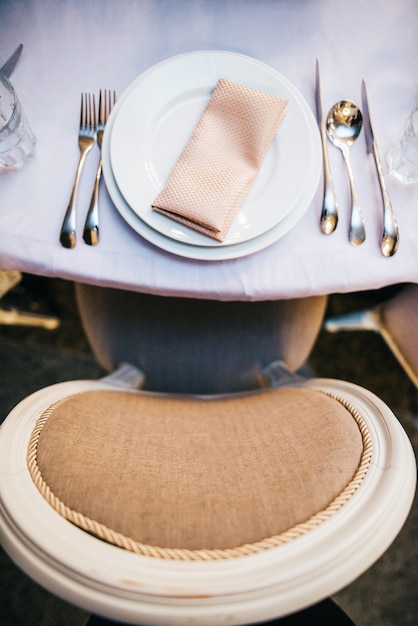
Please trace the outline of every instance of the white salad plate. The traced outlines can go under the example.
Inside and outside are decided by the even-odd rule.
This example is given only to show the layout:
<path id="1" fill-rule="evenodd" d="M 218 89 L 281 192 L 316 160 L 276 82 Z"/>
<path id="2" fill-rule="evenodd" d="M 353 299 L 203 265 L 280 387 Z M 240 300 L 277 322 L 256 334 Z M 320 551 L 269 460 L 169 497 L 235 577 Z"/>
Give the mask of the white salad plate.
<path id="1" fill-rule="evenodd" d="M 102 148 L 103 172 L 110 195 L 118 211 L 134 230 L 150 242 L 171 253 L 190 258 L 206 260 L 222 260 L 248 255 L 270 245 L 289 231 L 304 214 L 317 188 L 321 170 L 321 146 L 316 122 L 305 100 L 289 81 L 269 66 L 249 57 L 228 52 L 206 51 L 186 54 L 171 58 L 152 67 L 137 78 L 122 95 L 113 109 L 106 127 Z M 222 77 L 286 98 L 288 102 L 288 109 L 269 150 L 255 182 L 239 211 L 225 241 L 221 243 L 198 233 L 152 210 L 151 204 L 164 185 L 178 157 L 200 116 L 217 81 Z"/>

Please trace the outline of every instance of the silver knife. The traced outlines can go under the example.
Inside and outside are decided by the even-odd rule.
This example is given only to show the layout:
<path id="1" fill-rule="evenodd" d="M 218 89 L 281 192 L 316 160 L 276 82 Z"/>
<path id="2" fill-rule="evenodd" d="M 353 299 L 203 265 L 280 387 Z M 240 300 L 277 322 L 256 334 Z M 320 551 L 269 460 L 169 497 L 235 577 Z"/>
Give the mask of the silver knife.
<path id="1" fill-rule="evenodd" d="M 320 81 L 319 62 L 316 58 L 316 87 L 315 91 L 316 99 L 316 107 L 317 119 L 320 131 L 322 145 L 323 159 L 323 172 L 324 188 L 323 199 L 320 222 L 322 232 L 326 234 L 331 234 L 336 229 L 338 221 L 338 207 L 330 171 L 328 158 L 327 145 L 327 138 L 325 124 L 323 118 L 321 88 Z"/>
<path id="2" fill-rule="evenodd" d="M 0 69 L 0 72 L 8 78 L 9 78 L 13 71 L 15 67 L 23 49 L 23 44 L 20 44 L 14 52 L 10 57 L 4 64 Z"/>
<path id="3" fill-rule="evenodd" d="M 362 84 L 362 95 L 363 123 L 365 134 L 367 152 L 373 154 L 377 172 L 383 203 L 383 233 L 380 247 L 383 255 L 387 257 L 393 256 L 397 251 L 399 243 L 399 238 L 398 227 L 389 196 L 388 195 L 385 183 L 376 140 L 374 134 L 368 101 L 365 81 L 363 79 Z"/>

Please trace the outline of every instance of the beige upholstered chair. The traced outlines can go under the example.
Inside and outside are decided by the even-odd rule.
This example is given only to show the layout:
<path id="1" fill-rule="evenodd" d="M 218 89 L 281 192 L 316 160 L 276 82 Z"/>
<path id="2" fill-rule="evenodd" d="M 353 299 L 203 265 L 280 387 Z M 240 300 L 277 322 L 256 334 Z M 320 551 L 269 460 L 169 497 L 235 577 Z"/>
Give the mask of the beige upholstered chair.
<path id="1" fill-rule="evenodd" d="M 292 373 L 304 363 L 323 320 L 324 299 L 279 303 L 210 303 L 159 298 L 79 286 L 78 294 L 81 313 L 92 346 L 104 367 L 117 370 L 100 381 L 72 381 L 48 387 L 23 400 L 9 415 L 0 430 L 0 535 L 6 551 L 29 574 L 53 592 L 94 613 L 127 623 L 164 626 L 250 624 L 284 617 L 318 603 L 351 582 L 386 550 L 404 523 L 410 509 L 415 485 L 415 460 L 407 436 L 389 408 L 369 391 L 342 381 L 305 379 Z"/>
<path id="2" fill-rule="evenodd" d="M 263 368 L 273 361 L 281 360 L 290 372 L 295 372 L 304 365 L 312 349 L 322 324 L 327 300 L 325 296 L 283 301 L 241 302 L 227 302 L 157 296 L 77 284 L 76 291 L 79 309 L 86 333 L 99 363 L 108 371 L 112 371 L 122 362 L 127 362 L 146 372 L 145 389 L 181 393 L 215 393 L 254 389 L 260 386 Z"/>
<path id="3" fill-rule="evenodd" d="M 396 295 L 373 308 L 359 311 L 351 314 L 328 318 L 324 324 L 325 329 L 330 332 L 358 330 L 379 332 L 416 387 L 418 388 L 418 284 L 411 284 L 403 287 Z"/>

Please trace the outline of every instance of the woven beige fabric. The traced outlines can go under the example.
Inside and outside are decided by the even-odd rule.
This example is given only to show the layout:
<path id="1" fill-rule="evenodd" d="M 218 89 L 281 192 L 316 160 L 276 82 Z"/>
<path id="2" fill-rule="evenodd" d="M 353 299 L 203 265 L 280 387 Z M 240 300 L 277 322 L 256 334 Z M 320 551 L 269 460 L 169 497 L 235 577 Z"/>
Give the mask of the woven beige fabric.
<path id="1" fill-rule="evenodd" d="M 40 472 L 45 498 L 58 498 L 61 504 L 53 504 L 61 512 L 65 506 L 78 514 L 67 517 L 76 522 L 80 514 L 142 544 L 191 550 L 220 550 L 264 540 L 304 522 L 327 507 L 344 489 L 356 473 L 363 451 L 362 434 L 351 413 L 337 400 L 311 389 L 275 389 L 224 399 L 204 399 L 181 397 L 163 397 L 114 391 L 94 391 L 77 394 L 52 407 L 39 421 L 29 455 Z"/>
<path id="2" fill-rule="evenodd" d="M 165 187 L 152 204 L 154 209 L 202 233 L 220 241 L 224 239 L 237 212 L 255 179 L 267 151 L 285 112 L 287 100 L 225 80 L 220 78 L 210 100 L 180 157 L 176 163 Z"/>

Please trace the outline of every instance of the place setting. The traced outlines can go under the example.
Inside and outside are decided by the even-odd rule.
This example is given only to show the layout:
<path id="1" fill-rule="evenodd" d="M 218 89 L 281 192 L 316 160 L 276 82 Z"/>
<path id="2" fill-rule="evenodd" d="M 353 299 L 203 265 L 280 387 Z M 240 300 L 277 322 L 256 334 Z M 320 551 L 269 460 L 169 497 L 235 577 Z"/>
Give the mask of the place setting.
<path id="1" fill-rule="evenodd" d="M 323 189 L 319 226 L 324 235 L 331 235 L 338 226 L 339 209 L 329 164 L 328 147 L 331 142 L 341 153 L 346 167 L 350 210 L 348 240 L 353 246 L 360 246 L 366 239 L 366 226 L 351 167 L 350 149 L 364 128 L 366 152 L 373 156 L 382 204 L 382 228 L 379 246 L 383 256 L 392 257 L 400 246 L 398 225 L 388 192 L 372 123 L 365 80 L 361 85 L 362 110 L 353 100 L 345 98 L 333 104 L 327 113 L 323 112 L 319 63 L 316 59 L 315 94 L 316 118 L 298 89 L 284 76 L 268 65 L 254 58 L 230 52 L 209 50 L 180 54 L 153 65 L 134 80 L 117 99 L 115 90 L 100 90 L 96 108 L 96 93 L 82 93 L 78 141 L 80 156 L 59 237 L 62 247 L 76 247 L 76 221 L 78 185 L 86 159 L 96 142 L 100 153 L 89 206 L 85 213 L 83 241 L 92 247 L 100 242 L 99 209 L 99 186 L 103 177 L 114 208 L 136 233 L 159 248 L 176 255 L 197 260 L 221 260 L 238 258 L 259 251 L 284 237 L 300 220 L 313 200 L 322 175 Z M 0 70 L 2 95 L 1 168 L 19 168 L 35 154 L 36 139 L 23 113 L 15 91 L 9 78 L 24 48 L 21 43 Z M 387 155 L 390 173 L 405 185 L 418 181 L 416 160 L 418 128 L 418 105 L 414 105 L 401 137 Z M 9 119 L 9 105 L 14 112 Z"/>
<path id="2" fill-rule="evenodd" d="M 315 84 L 316 119 L 302 95 L 290 81 L 271 67 L 251 57 L 225 51 L 202 51 L 177 55 L 152 66 L 131 83 L 117 101 L 115 91 L 101 89 L 97 110 L 94 94 L 82 94 L 79 136 L 80 156 L 70 197 L 60 233 L 62 247 L 76 247 L 76 202 L 79 179 L 88 153 L 97 141 L 100 155 L 89 208 L 85 219 L 83 238 L 86 244 L 96 246 L 100 239 L 98 193 L 102 173 L 111 199 L 117 211 L 135 232 L 154 245 L 170 253 L 191 259 L 212 261 L 238 258 L 259 251 L 284 237 L 301 219 L 316 193 L 322 172 L 323 196 L 320 214 L 320 230 L 330 236 L 337 228 L 339 210 L 328 159 L 328 141 L 341 151 L 346 167 L 350 200 L 349 243 L 359 247 L 366 239 L 366 228 L 350 162 L 350 148 L 364 127 L 367 154 L 373 154 L 383 207 L 380 249 L 383 256 L 392 257 L 400 245 L 398 226 L 386 186 L 370 114 L 365 80 L 361 86 L 363 112 L 351 99 L 341 99 L 323 114 L 319 62 L 317 58 Z M 388 156 L 391 173 L 404 181 L 405 159 L 396 145 Z"/>

